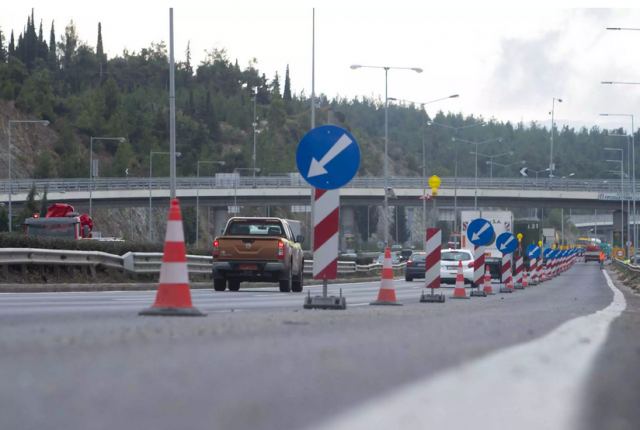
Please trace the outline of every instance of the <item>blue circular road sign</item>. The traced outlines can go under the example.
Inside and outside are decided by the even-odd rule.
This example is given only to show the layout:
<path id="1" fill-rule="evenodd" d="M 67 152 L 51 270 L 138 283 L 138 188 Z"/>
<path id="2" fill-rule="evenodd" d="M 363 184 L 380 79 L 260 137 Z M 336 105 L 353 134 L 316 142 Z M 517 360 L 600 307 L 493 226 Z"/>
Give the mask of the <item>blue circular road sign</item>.
<path id="1" fill-rule="evenodd" d="M 536 259 L 540 257 L 541 250 L 540 247 L 534 244 L 532 244 L 528 246 L 527 250 L 527 254 L 529 258 L 536 258 Z"/>
<path id="2" fill-rule="evenodd" d="M 313 129 L 304 136 L 298 145 L 296 155 L 296 160 L 298 171 L 307 182 L 314 187 L 327 190 L 339 188 L 345 185 L 354 177 L 358 170 L 360 162 L 360 150 L 354 137 L 347 131 L 339 127 L 331 125 L 325 125 Z"/>
<path id="3" fill-rule="evenodd" d="M 515 236 L 510 232 L 505 232 L 501 234 L 496 238 L 496 246 L 501 253 L 505 254 L 509 254 L 514 252 L 518 245 L 518 242 Z"/>
<path id="4" fill-rule="evenodd" d="M 467 237 L 470 242 L 475 245 L 480 246 L 484 246 L 488 245 L 492 243 L 495 235 L 495 232 L 492 225 L 488 220 L 481 218 L 477 218 L 470 222 L 467 228 Z"/>

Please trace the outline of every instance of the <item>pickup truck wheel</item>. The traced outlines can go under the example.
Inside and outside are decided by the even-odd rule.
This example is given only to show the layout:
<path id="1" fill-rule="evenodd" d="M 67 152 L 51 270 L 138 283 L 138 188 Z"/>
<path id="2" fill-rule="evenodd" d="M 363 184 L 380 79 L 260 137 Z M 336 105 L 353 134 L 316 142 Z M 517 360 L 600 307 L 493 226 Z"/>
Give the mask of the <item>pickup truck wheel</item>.
<path id="1" fill-rule="evenodd" d="M 213 283 L 213 287 L 215 291 L 225 291 L 226 287 L 226 280 L 224 279 L 214 279 Z"/>
<path id="2" fill-rule="evenodd" d="M 288 274 L 288 279 L 279 281 L 279 286 L 280 292 L 290 292 L 292 283 L 292 274 L 291 269 Z"/>
<path id="3" fill-rule="evenodd" d="M 230 291 L 239 291 L 240 287 L 240 282 L 238 281 L 230 281 L 232 280 L 228 281 L 228 287 Z"/>
<path id="4" fill-rule="evenodd" d="M 293 278 L 292 283 L 292 291 L 295 292 L 302 292 L 303 290 L 303 269 L 301 269 L 298 275 Z"/>

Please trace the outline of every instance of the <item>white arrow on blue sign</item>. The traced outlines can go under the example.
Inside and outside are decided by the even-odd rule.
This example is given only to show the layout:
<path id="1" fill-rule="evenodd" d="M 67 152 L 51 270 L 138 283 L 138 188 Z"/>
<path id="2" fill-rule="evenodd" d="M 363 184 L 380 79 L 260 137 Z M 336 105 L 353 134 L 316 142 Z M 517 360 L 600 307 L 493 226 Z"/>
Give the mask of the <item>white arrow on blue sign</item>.
<path id="1" fill-rule="evenodd" d="M 494 238 L 495 234 L 492 224 L 488 220 L 481 218 L 477 218 L 470 222 L 467 228 L 467 237 L 470 242 L 475 245 L 480 246 L 486 246 L 492 243 Z"/>
<path id="2" fill-rule="evenodd" d="M 354 137 L 347 131 L 339 127 L 331 125 L 325 125 L 313 129 L 304 136 L 298 145 L 296 155 L 296 160 L 298 171 L 309 184 L 316 188 L 329 190 L 339 188 L 348 183 L 356 175 L 360 162 L 360 150 Z"/>
<path id="3" fill-rule="evenodd" d="M 528 246 L 527 250 L 527 254 L 529 258 L 536 258 L 536 259 L 540 257 L 541 250 L 540 247 L 534 244 L 532 244 Z"/>
<path id="4" fill-rule="evenodd" d="M 509 254 L 515 251 L 518 245 L 518 241 L 512 233 L 508 232 L 501 233 L 496 239 L 496 245 L 498 249 L 504 254 Z"/>

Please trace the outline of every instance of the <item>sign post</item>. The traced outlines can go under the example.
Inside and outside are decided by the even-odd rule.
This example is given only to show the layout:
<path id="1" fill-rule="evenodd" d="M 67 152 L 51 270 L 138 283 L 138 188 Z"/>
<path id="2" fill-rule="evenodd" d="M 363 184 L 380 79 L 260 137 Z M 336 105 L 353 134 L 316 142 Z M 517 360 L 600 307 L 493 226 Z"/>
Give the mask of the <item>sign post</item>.
<path id="1" fill-rule="evenodd" d="M 518 242 L 515 236 L 509 232 L 504 232 L 496 238 L 496 245 L 499 251 L 503 252 L 502 263 L 502 281 L 503 285 L 500 289 L 500 293 L 512 293 L 514 289 L 511 267 L 512 263 L 512 253 L 518 248 Z"/>
<path id="2" fill-rule="evenodd" d="M 490 245 L 493 241 L 495 236 L 495 232 L 491 223 L 487 220 L 483 218 L 478 218 L 470 222 L 467 231 L 467 238 L 474 246 L 474 262 L 473 285 L 474 289 L 471 291 L 470 296 L 475 297 L 487 297 L 485 290 L 480 290 L 480 286 L 483 282 L 486 268 L 484 251 L 486 246 Z"/>
<path id="3" fill-rule="evenodd" d="M 322 296 L 311 297 L 310 291 L 303 304 L 304 309 L 346 309 L 346 298 L 342 296 L 342 290 L 338 297 L 328 295 L 328 280 L 337 279 L 337 266 L 339 239 L 339 188 L 348 183 L 357 172 L 360 162 L 360 151 L 355 138 L 347 131 L 334 125 L 325 125 L 310 130 L 302 139 L 297 147 L 296 160 L 298 170 L 303 178 L 314 187 L 313 230 L 313 278 L 323 282 Z"/>

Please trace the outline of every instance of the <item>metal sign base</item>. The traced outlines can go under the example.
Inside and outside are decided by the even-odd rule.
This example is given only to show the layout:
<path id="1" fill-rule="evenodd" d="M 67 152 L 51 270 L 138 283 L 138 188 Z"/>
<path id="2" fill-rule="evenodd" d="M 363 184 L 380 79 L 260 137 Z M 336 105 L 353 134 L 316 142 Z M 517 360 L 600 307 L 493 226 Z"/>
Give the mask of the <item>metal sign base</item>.
<path id="1" fill-rule="evenodd" d="M 473 290 L 470 292 L 470 296 L 473 297 L 487 297 L 487 293 L 481 290 Z"/>
<path id="2" fill-rule="evenodd" d="M 323 295 L 311 297 L 309 290 L 303 306 L 304 309 L 324 309 L 345 310 L 347 306 L 346 302 L 346 298 L 342 296 L 342 289 L 340 289 L 340 294 L 338 297 L 334 296 L 328 296 L 327 285 L 327 281 L 326 278 L 323 282 Z"/>
<path id="3" fill-rule="evenodd" d="M 500 287 L 500 293 L 512 293 L 513 291 L 514 290 L 506 287 Z"/>
<path id="4" fill-rule="evenodd" d="M 425 294 L 424 290 L 421 294 L 420 301 L 422 303 L 445 303 L 445 296 L 442 294 L 436 294 L 434 293 L 434 289 L 431 289 L 431 294 Z"/>
<path id="5" fill-rule="evenodd" d="M 520 284 L 516 284 L 514 287 L 514 289 L 520 290 L 524 290 L 525 288 Z"/>

